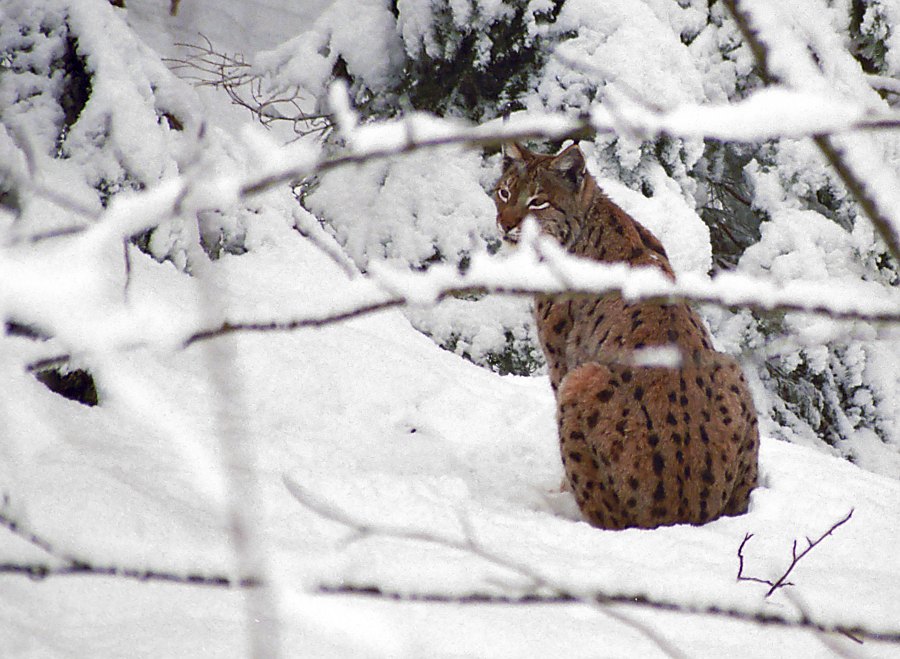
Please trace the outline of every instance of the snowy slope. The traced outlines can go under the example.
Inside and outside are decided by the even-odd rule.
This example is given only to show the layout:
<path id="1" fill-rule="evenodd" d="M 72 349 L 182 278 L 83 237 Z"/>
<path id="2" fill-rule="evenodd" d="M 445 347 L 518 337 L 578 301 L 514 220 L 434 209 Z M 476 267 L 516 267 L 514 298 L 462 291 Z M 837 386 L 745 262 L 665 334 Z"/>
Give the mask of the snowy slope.
<path id="1" fill-rule="evenodd" d="M 10 336 L 0 340 L 0 415 L 0 511 L 65 554 L 91 563 L 185 575 L 238 575 L 228 526 L 221 432 L 233 428 L 253 451 L 262 504 L 258 516 L 279 607 L 285 657 L 657 656 L 668 646 L 688 656 L 831 656 L 831 644 L 870 657 L 900 656 L 900 645 L 868 641 L 861 647 L 844 638 L 714 617 L 621 604 L 602 608 L 585 602 L 468 603 L 411 601 L 320 593 L 322 589 L 370 589 L 415 598 L 552 596 L 555 589 L 587 598 L 596 592 L 705 610 L 710 607 L 796 619 L 805 614 L 822 623 L 896 632 L 900 629 L 900 511 L 900 483 L 818 452 L 764 438 L 761 453 L 762 481 L 747 515 L 700 526 L 604 533 L 580 521 L 571 496 L 558 492 L 562 469 L 558 456 L 552 394 L 545 378 L 500 377 L 438 348 L 395 310 L 319 329 L 237 334 L 181 347 L 179 339 L 221 320 L 285 319 L 327 313 L 360 294 L 360 285 L 292 228 L 298 211 L 289 193 L 273 193 L 247 221 L 248 254 L 195 264 L 192 277 L 131 247 L 128 295 L 122 296 L 121 253 L 94 242 L 4 247 L 4 271 L 23 278 L 5 283 L 2 312 L 22 311 L 24 302 L 45 299 L 35 313 L 62 338 L 45 342 Z M 245 593 L 240 590 L 93 576 L 67 576 L 38 581 L 0 574 L 0 657 L 246 656 Z M 129 0 L 129 22 L 152 47 L 165 51 L 168 31 L 178 36 L 203 23 L 225 36 L 242 20 L 238 7 L 255 8 L 259 23 L 233 38 L 268 47 L 296 29 L 271 17 L 286 3 L 227 3 L 220 22 L 208 3 L 186 0 L 176 22 L 148 3 Z M 92 409 L 53 395 L 22 368 L 31 361 L 70 349 L 71 345 L 89 346 L 81 356 L 96 378 L 103 404 Z M 774 580 L 788 567 L 792 540 L 820 536 L 853 508 L 853 517 L 799 564 L 791 579 L 796 585 L 765 599 L 763 584 L 736 582 L 738 547 L 748 531 L 756 534 L 745 548 L 748 575 Z M 0 563 L 55 561 L 4 527 L 0 529 Z M 240 114 L 226 110 L 227 100 L 210 93 L 198 101 L 220 140 L 241 124 Z M 375 529 L 361 537 L 303 504 L 297 495 Z M 223 167 L 237 167 L 226 155 L 246 146 L 236 140 L 210 148 Z M 102 347 L 103 337 L 141 338 L 129 349 Z M 392 538 L 390 531 L 431 536 L 439 542 Z M 708 243 L 684 261 L 708 261 Z M 312 21 L 320 2 L 293 18 Z M 88 257 L 64 271 L 65 255 Z M 469 541 L 478 551 L 450 548 Z"/>
<path id="2" fill-rule="evenodd" d="M 495 376 L 437 348 L 394 312 L 325 329 L 223 338 L 241 382 L 241 398 L 230 403 L 246 441 L 256 449 L 265 505 L 262 524 L 286 607 L 288 636 L 313 625 L 319 638 L 309 649 L 325 657 L 351 625 L 332 623 L 334 636 L 320 629 L 332 616 L 365 618 L 379 633 L 354 639 L 376 655 L 395 643 L 415 657 L 415 647 L 454 652 L 450 637 L 428 645 L 429 630 L 401 625 L 409 608 L 430 625 L 449 608 L 461 626 L 482 626 L 482 618 L 508 620 L 507 635 L 538 611 L 581 637 L 557 640 L 579 656 L 591 655 L 591 631 L 617 627 L 583 605 L 486 606 L 415 605 L 309 595 L 319 587 L 371 587 L 407 595 L 460 596 L 492 594 L 517 597 L 534 592 L 528 580 L 472 555 L 438 545 L 373 536 L 347 544 L 348 530 L 300 505 L 290 492 L 298 488 L 370 525 L 419 531 L 458 541 L 470 534 L 481 546 L 571 592 L 641 595 L 664 602 L 793 616 L 798 609 L 785 592 L 764 603 L 762 585 L 735 582 L 737 547 L 747 531 L 757 534 L 746 549 L 748 574 L 771 579 L 786 567 L 793 538 L 817 537 L 853 507 L 853 517 L 796 569 L 793 580 L 804 607 L 820 621 L 890 630 L 900 618 L 900 574 L 894 558 L 900 534 L 896 508 L 900 484 L 833 458 L 768 439 L 762 445 L 762 482 L 748 515 L 697 527 L 601 532 L 578 520 L 568 496 L 557 493 L 562 470 L 556 453 L 552 398 L 546 380 Z M 2 378 L 19 392 L 18 409 L 42 410 L 39 432 L 30 417 L 6 408 L 6 448 L 18 448 L 20 460 L 7 481 L 8 511 L 57 547 L 96 563 L 200 574 L 231 574 L 233 563 L 218 489 L 217 438 L 203 342 L 184 350 L 134 350 L 97 372 L 104 404 L 90 409 L 54 396 L 6 359 Z M 238 593 L 72 576 L 38 584 L 5 575 L 2 597 L 8 635 L 18 652 L 41 654 L 71 636 L 92 652 L 114 656 L 139 630 L 149 656 L 171 649 L 170 616 L 185 616 L 177 627 L 179 655 L 221 625 L 239 625 Z M 348 286 L 338 268 L 282 223 L 273 221 L 266 231 L 270 243 L 244 256 L 224 258 L 212 266 L 220 301 L 235 314 L 266 317 L 324 309 Z M 156 297 L 159 310 L 173 312 L 195 300 L 197 282 L 135 254 L 134 297 Z M 665 614 L 659 624 L 662 634 L 695 624 L 753 638 L 760 631 L 748 625 Z M 689 653 L 724 648 L 696 629 L 680 648 Z M 21 541 L 4 531 L 3 560 L 24 556 Z M 29 607 L 42 610 L 49 597 L 54 622 L 34 627 Z M 647 642 L 618 634 L 611 655 Z M 488 655 L 503 644 L 495 631 L 483 641 Z M 784 632 L 794 643 L 817 645 L 813 637 Z M 95 638 L 100 619 L 106 620 L 102 643 Z M 133 619 L 136 611 L 171 612 Z"/>

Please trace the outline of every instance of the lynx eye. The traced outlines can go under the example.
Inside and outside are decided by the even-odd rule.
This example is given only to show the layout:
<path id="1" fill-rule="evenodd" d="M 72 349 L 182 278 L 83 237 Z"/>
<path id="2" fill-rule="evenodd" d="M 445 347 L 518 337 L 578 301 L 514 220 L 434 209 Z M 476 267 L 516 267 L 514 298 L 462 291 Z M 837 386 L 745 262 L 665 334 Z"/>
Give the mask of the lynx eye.
<path id="1" fill-rule="evenodd" d="M 510 199 L 510 191 L 506 188 L 500 188 L 497 192 L 498 196 L 501 201 L 506 202 Z"/>
<path id="2" fill-rule="evenodd" d="M 528 202 L 529 209 L 534 210 L 542 210 L 550 206 L 549 202 L 545 199 L 537 197 L 532 197 Z"/>

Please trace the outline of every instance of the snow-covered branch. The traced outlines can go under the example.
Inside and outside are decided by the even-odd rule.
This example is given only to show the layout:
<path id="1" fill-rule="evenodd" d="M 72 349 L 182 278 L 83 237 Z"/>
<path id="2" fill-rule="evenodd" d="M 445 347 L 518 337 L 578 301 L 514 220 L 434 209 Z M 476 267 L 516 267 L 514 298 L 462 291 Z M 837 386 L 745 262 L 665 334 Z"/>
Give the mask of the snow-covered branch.
<path id="1" fill-rule="evenodd" d="M 843 150 L 832 138 L 841 131 L 814 131 L 809 135 L 850 193 L 857 201 L 865 214 L 872 222 L 894 258 L 900 261 L 900 219 L 891 212 L 892 206 L 879 188 L 868 183 L 864 172 L 859 172 Z M 755 58 L 759 75 L 766 84 L 777 85 L 786 82 L 770 65 L 769 48 L 766 38 L 759 26 L 754 24 L 754 14 L 738 0 L 724 0 L 725 5 L 731 14 Z"/>
<path id="2" fill-rule="evenodd" d="M 240 374 L 234 367 L 233 347 L 227 342 L 216 342 L 205 345 L 204 354 L 209 381 L 214 390 L 216 434 L 218 438 L 223 472 L 226 480 L 228 526 L 239 574 L 249 575 L 259 587 L 247 592 L 245 601 L 251 656 L 277 659 L 281 654 L 279 604 L 275 595 L 268 554 L 265 546 L 261 519 L 265 517 L 261 488 L 258 478 L 256 449 L 248 439 L 243 423 L 251 415 L 243 410 L 243 393 Z M 216 309 L 215 286 L 201 274 L 202 305 L 206 314 L 214 315 Z"/>
<path id="3" fill-rule="evenodd" d="M 672 657 L 686 656 L 651 627 L 613 608 L 619 602 L 596 593 L 575 593 L 570 587 L 557 583 L 553 579 L 542 574 L 537 567 L 519 562 L 501 552 L 490 549 L 479 542 L 465 515 L 461 513 L 460 520 L 463 533 L 457 538 L 441 536 L 429 531 L 400 527 L 379 526 L 355 519 L 352 515 L 322 499 L 313 492 L 292 479 L 286 478 L 285 485 L 290 493 L 300 504 L 324 518 L 342 524 L 353 532 L 351 540 L 358 540 L 370 536 L 378 536 L 440 545 L 458 550 L 478 557 L 489 563 L 502 568 L 528 581 L 532 590 L 550 592 L 557 602 L 581 602 L 634 629 L 649 639 L 666 655 Z"/>
<path id="4" fill-rule="evenodd" d="M 683 300 L 729 308 L 747 308 L 761 313 L 798 312 L 819 315 L 837 320 L 900 323 L 900 301 L 894 298 L 873 299 L 862 296 L 854 289 L 836 290 L 834 286 L 803 282 L 780 283 L 735 273 L 723 273 L 712 279 L 686 273 L 676 282 L 670 281 L 654 268 L 633 268 L 625 264 L 604 264 L 570 256 L 549 239 L 538 238 L 532 244 L 524 240 L 509 257 L 475 254 L 466 273 L 462 273 L 453 265 L 435 266 L 424 272 L 401 271 L 373 264 L 367 277 L 360 278 L 359 285 L 373 289 L 364 299 L 320 314 L 288 319 L 251 322 L 227 322 L 198 332 L 185 339 L 185 345 L 237 332 L 286 331 L 331 325 L 374 313 L 410 305 L 431 305 L 451 297 L 492 294 L 528 297 L 541 293 L 577 296 L 619 293 L 627 300 L 676 301 Z"/>
<path id="5" fill-rule="evenodd" d="M 530 114 L 474 126 L 455 120 L 441 119 L 422 114 L 413 114 L 397 120 L 372 123 L 358 127 L 347 138 L 352 147 L 349 153 L 324 157 L 311 164 L 306 163 L 266 174 L 246 183 L 241 190 L 241 196 L 250 196 L 284 183 L 345 166 L 398 155 L 420 149 L 454 145 L 473 147 L 498 147 L 512 141 L 543 140 L 553 141 L 590 139 L 599 134 L 626 132 L 647 139 L 663 136 L 708 138 L 716 140 L 753 143 L 788 137 L 817 137 L 861 131 L 900 129 L 900 117 L 892 113 L 873 115 L 858 107 L 811 94 L 774 88 L 759 91 L 743 101 L 727 105 L 685 105 L 670 111 L 658 111 L 633 102 L 626 105 L 618 104 L 614 113 L 602 105 L 581 116 L 572 116 L 559 113 Z"/>

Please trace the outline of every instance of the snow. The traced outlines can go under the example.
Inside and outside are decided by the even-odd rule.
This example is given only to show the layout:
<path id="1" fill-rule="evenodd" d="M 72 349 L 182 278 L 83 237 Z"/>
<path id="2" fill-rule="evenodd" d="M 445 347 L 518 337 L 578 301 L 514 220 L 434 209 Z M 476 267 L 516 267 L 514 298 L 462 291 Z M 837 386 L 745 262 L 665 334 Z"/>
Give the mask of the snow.
<path id="1" fill-rule="evenodd" d="M 554 493 L 562 475 L 556 448 L 552 397 L 544 379 L 498 377 L 442 351 L 411 329 L 399 313 L 390 312 L 325 329 L 283 334 L 242 334 L 222 341 L 241 380 L 243 406 L 253 414 L 235 420 L 257 453 L 265 507 L 261 519 L 281 586 L 302 600 L 324 600 L 287 625 L 287 638 L 310 625 L 318 629 L 323 605 L 366 617 L 373 609 L 389 619 L 378 623 L 403 648 L 426 641 L 396 627 L 403 606 L 357 600 L 335 604 L 333 597 L 303 594 L 315 586 L 372 587 L 404 594 L 525 594 L 527 581 L 465 552 L 373 535 L 348 543 L 348 530 L 300 505 L 291 493 L 298 485 L 317 499 L 373 527 L 411 529 L 459 541 L 467 528 L 480 545 L 574 592 L 628 593 L 698 607 L 715 606 L 793 616 L 797 609 L 785 594 L 765 604 L 758 585 L 735 583 L 736 548 L 746 531 L 757 534 L 745 553 L 752 573 L 767 579 L 784 567 L 793 537 L 817 536 L 854 507 L 854 517 L 796 570 L 796 591 L 817 620 L 890 629 L 900 614 L 896 566 L 888 559 L 900 538 L 895 506 L 900 484 L 839 460 L 768 439 L 762 444 L 762 482 L 747 516 L 719 520 L 704 527 L 674 527 L 651 531 L 599 532 L 577 519 L 567 495 Z M 3 379 L 16 384 L 18 408 L 45 410 L 38 448 L 30 418 L 7 426 L 5 446 L 21 450 L 5 483 L 17 518 L 69 552 L 97 561 L 186 572 L 229 573 L 232 563 L 220 492 L 211 392 L 202 343 L 183 351 L 132 350 L 96 369 L 105 403 L 89 409 L 55 396 L 17 369 L 7 352 Z M 139 597 L 138 611 L 162 601 L 191 614 L 175 627 L 192 648 L 201 615 L 212 643 L 223 616 L 231 626 L 238 616 L 235 592 L 88 579 L 88 593 L 63 579 L 29 585 L 19 577 L 5 576 L 4 608 L 54 598 L 61 621 L 71 621 L 63 602 L 77 596 L 83 626 L 109 615 L 122 624 L 106 629 L 104 644 L 111 654 L 136 632 L 159 653 L 166 651 L 165 613 L 136 620 L 115 615 L 117 598 Z M 272 244 L 240 257 L 224 257 L 209 268 L 225 310 L 276 316 L 284 300 L 295 300 L 295 311 L 315 309 L 350 286 L 336 266 L 284 226 L 271 223 Z M 133 297 L 149 288 L 172 303 L 191 303 L 193 281 L 134 253 Z M 51 652 L 57 635 L 35 630 L 16 613 L 8 632 L 26 647 Z M 508 620 L 531 616 L 530 607 L 499 606 L 452 614 L 468 626 L 483 616 Z M 71 622 L 63 625 L 97 656 L 105 650 Z M 327 657 L 340 635 L 320 633 L 316 651 Z M 571 627 L 604 629 L 589 610 Z M 569 619 L 576 604 L 546 612 L 550 620 Z M 366 638 L 376 655 L 390 646 Z M 704 621 L 716 629 L 741 625 Z M 18 540 L 5 532 L 2 548 Z M 612 648 L 630 647 L 628 635 Z"/>
<path id="2" fill-rule="evenodd" d="M 322 97 L 328 78 L 339 57 L 345 62 L 349 73 L 359 76 L 374 89 L 385 85 L 388 79 L 402 63 L 400 41 L 394 29 L 394 21 L 384 0 L 337 0 L 324 7 L 310 27 L 305 26 L 298 35 L 269 51 L 261 53 L 256 57 L 256 68 L 277 74 L 286 86 L 296 85 L 311 92 L 314 97 Z"/>
<path id="3" fill-rule="evenodd" d="M 399 158 L 374 162 L 336 172 L 325 178 L 309 196 L 309 208 L 318 215 L 328 217 L 330 226 L 349 255 L 360 268 L 365 269 L 373 259 L 391 259 L 420 265 L 438 253 L 455 262 L 465 253 L 495 233 L 493 204 L 479 186 L 480 158 L 474 151 L 463 152 L 459 147 L 447 147 L 436 151 L 421 151 Z M 454 232 L 445 231 L 447 226 L 456 227 Z"/>
<path id="4" fill-rule="evenodd" d="M 806 136 L 811 131 L 825 133 L 845 130 L 853 125 L 864 116 L 863 108 L 835 98 L 816 94 L 792 92 L 784 89 L 774 88 L 761 90 L 734 104 L 694 106 L 681 106 L 657 119 L 655 130 L 681 136 L 702 135 L 721 139 L 754 142 L 781 137 Z M 629 122 L 640 123 L 642 114 L 648 124 L 653 124 L 653 115 L 638 105 L 627 108 Z"/>
<path id="5" fill-rule="evenodd" d="M 875 233 L 860 223 L 851 232 L 794 202 L 818 170 L 786 192 L 784 171 L 753 170 L 772 218 L 736 273 L 710 280 L 711 243 L 681 174 L 646 165 L 640 140 L 615 146 L 654 189 L 649 197 L 617 181 L 599 142 L 584 146 L 606 192 L 661 237 L 680 276 L 677 289 L 656 273 L 579 263 L 525 228 L 519 249 L 488 257 L 495 236 L 488 188 L 500 163 L 453 146 L 331 171 L 307 197 L 308 207 L 329 220 L 322 225 L 283 188 L 244 200 L 238 194 L 247 179 L 313 163 L 319 152 L 307 142 L 283 149 L 213 92 L 198 93 L 169 73 L 159 59 L 199 27 L 227 47 L 266 52 L 255 63 L 321 94 L 336 57 L 375 87 L 428 35 L 432 4 L 400 0 L 405 22 L 396 27 L 386 2 L 184 2 L 177 17 L 167 16 L 165 3 L 130 0 L 124 13 L 105 2 L 8 1 L 0 5 L 0 53 L 26 36 L 35 43 L 22 68 L 50 69 L 64 29 L 77 30 L 86 65 L 98 79 L 82 118 L 60 142 L 59 80 L 18 72 L 0 77 L 0 150 L 28 194 L 20 214 L 0 208 L 0 317 L 33 324 L 53 338 L 0 337 L 0 512 L 67 555 L 101 566 L 240 578 L 229 514 L 230 486 L 249 474 L 260 489 L 254 516 L 264 546 L 285 656 L 662 656 L 654 635 L 687 656 L 830 656 L 829 643 L 873 657 L 899 656 L 896 643 L 854 644 L 845 638 L 697 613 L 711 608 L 899 632 L 900 463 L 893 443 L 899 423 L 896 334 L 859 323 L 838 364 L 856 390 L 846 417 L 854 464 L 822 450 L 801 425 L 764 420 L 760 481 L 748 514 L 697 526 L 605 532 L 583 523 L 569 493 L 561 491 L 554 400 L 545 377 L 500 376 L 441 349 L 409 323 L 440 339 L 461 331 L 459 352 L 487 355 L 513 326 L 520 341 L 528 339 L 527 304 L 513 298 L 450 299 L 429 310 L 443 287 L 488 285 L 561 286 L 559 275 L 589 287 L 621 286 L 628 295 L 690 291 L 731 301 L 791 302 L 865 311 L 896 311 L 896 292 L 869 277 Z M 0 639 L 8 656 L 246 656 L 248 590 L 87 575 L 35 579 L 0 573 Z M 691 130 L 682 112 L 730 98 L 729 79 L 741 62 L 719 62 L 711 81 L 690 54 L 724 35 L 697 36 L 689 48 L 678 37 L 701 29 L 706 3 L 568 3 L 555 30 L 583 28 L 577 51 L 619 75 L 609 86 L 656 98 L 670 123 Z M 244 331 L 185 345 L 188 336 L 219 324 L 321 318 L 399 294 L 421 305 L 295 331 Z M 102 404 L 89 408 L 52 393 L 27 371 L 28 363 L 62 354 L 93 372 Z M 512 118 L 505 130 L 565 130 L 569 119 L 543 117 L 586 80 L 557 61 L 533 92 L 534 113 Z M 743 102 L 706 108 L 709 123 L 747 117 L 746 130 L 761 131 L 763 110 L 783 118 L 799 99 L 815 107 L 819 97 L 806 89 L 753 94 Z M 771 580 L 787 569 L 793 540 L 819 537 L 852 509 L 854 515 L 796 567 L 791 586 L 766 599 L 763 584 L 737 582 L 737 548 L 747 532 L 746 573 Z M 404 129 L 440 139 L 459 125 L 418 117 L 349 131 L 356 152 L 402 144 Z M 824 342 L 842 334 L 832 321 L 786 317 L 812 368 L 832 367 Z M 0 563 L 61 564 L 5 526 L 0 529 Z M 453 602 L 451 598 L 552 596 L 559 590 L 586 599 L 598 591 L 620 602 Z M 487 20 L 505 10 L 501 2 L 451 2 L 452 21 Z M 717 341 L 738 351 L 746 317 L 721 314 Z M 241 250 L 209 260 L 198 240 L 240 233 Z M 822 124 L 852 120 L 859 109 L 842 101 L 818 105 Z M 164 219 L 147 254 L 122 241 Z M 77 222 L 80 234 L 33 243 L 24 237 Z M 327 589 L 376 589 L 410 599 L 323 593 Z M 237 441 L 254 460 L 231 465 L 225 440 Z M 785 171 L 801 171 L 807 154 L 784 148 Z M 102 179 L 128 189 L 101 201 L 94 185 Z M 31 164 L 37 180 L 69 201 L 47 201 L 28 177 Z M 447 262 L 420 274 L 407 268 L 428 262 L 436 247 Z M 696 611 L 655 610 L 629 601 L 639 597 Z M 680 144 L 691 163 L 702 154 L 696 134 Z M 165 129 L 162 110 L 184 119 L 184 132 Z M 630 45 L 646 35 L 649 61 L 633 57 Z M 757 379 L 753 384 L 761 408 L 772 401 Z M 854 416 L 881 419 L 880 436 Z M 35 27 L 29 37 L 7 27 L 19 23 Z M 805 446 L 775 440 L 776 429 Z M 360 530 L 326 517 L 357 520 Z M 646 359 L 673 359 L 665 350 Z"/>

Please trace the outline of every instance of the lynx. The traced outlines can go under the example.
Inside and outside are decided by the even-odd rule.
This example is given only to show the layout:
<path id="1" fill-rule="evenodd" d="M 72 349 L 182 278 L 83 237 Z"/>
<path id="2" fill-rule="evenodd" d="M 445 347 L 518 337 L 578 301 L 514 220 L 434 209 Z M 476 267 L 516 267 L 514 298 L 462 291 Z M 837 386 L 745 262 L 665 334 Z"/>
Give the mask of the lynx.
<path id="1" fill-rule="evenodd" d="M 746 513 L 750 493 L 757 484 L 758 430 L 755 409 L 742 371 L 735 360 L 713 349 L 708 332 L 696 312 L 685 302 L 625 301 L 618 292 L 595 296 L 536 295 L 533 312 L 556 400 L 560 449 L 567 481 L 586 520 L 605 529 L 648 528 L 681 523 L 701 524 L 725 515 Z M 504 153 L 504 172 L 495 189 L 498 223 L 506 239 L 515 243 L 525 216 L 534 216 L 542 234 L 553 237 L 571 254 L 598 261 L 659 268 L 669 279 L 676 279 L 665 250 L 657 237 L 612 202 L 587 171 L 583 154 L 576 144 L 553 156 L 534 153 L 519 145 L 511 145 Z M 682 358 L 678 367 L 638 366 L 635 359 L 642 347 L 676 346 Z"/>

